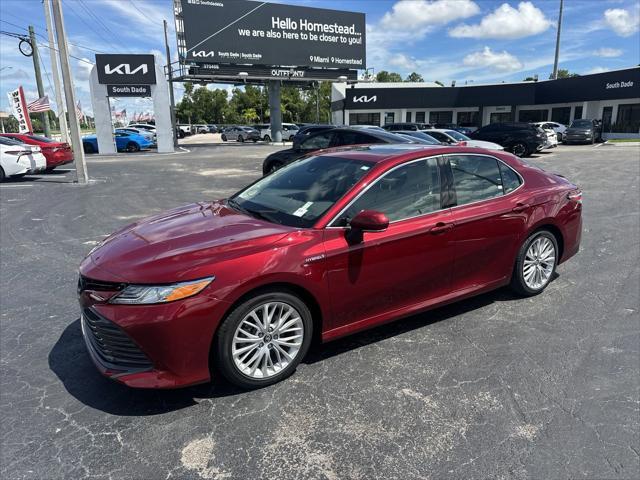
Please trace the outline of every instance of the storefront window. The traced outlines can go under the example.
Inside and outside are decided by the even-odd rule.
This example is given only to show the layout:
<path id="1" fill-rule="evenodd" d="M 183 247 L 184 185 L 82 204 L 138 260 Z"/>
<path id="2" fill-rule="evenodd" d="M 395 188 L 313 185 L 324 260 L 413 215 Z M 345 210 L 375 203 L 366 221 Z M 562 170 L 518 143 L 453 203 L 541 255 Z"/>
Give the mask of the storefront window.
<path id="1" fill-rule="evenodd" d="M 583 117 L 582 118 L 583 107 L 581 106 L 577 106 L 576 108 L 575 106 L 574 116 L 574 120 L 577 119 L 582 119 Z"/>
<path id="2" fill-rule="evenodd" d="M 498 123 L 509 122 L 512 120 L 510 112 L 495 112 L 490 114 L 490 123 Z"/>
<path id="3" fill-rule="evenodd" d="M 457 117 L 457 125 L 465 127 L 473 127 L 478 125 L 478 121 L 479 111 L 467 111 L 465 112 L 458 112 Z"/>
<path id="4" fill-rule="evenodd" d="M 408 111 L 407 113 L 406 111 L 406 122 L 412 122 L 412 112 Z"/>
<path id="5" fill-rule="evenodd" d="M 349 116 L 349 125 L 367 125 L 380 126 L 380 113 L 350 113 Z"/>
<path id="6" fill-rule="evenodd" d="M 429 123 L 434 124 L 445 124 L 452 123 L 453 113 L 452 111 L 438 111 L 434 112 L 430 112 Z"/>
<path id="7" fill-rule="evenodd" d="M 425 121 L 425 112 L 416 112 L 416 123 L 424 123 Z"/>
<path id="8" fill-rule="evenodd" d="M 523 110 L 519 111 L 519 122 L 527 122 L 529 123 L 536 122 L 548 121 L 548 112 L 547 108 L 542 110 Z"/>
<path id="9" fill-rule="evenodd" d="M 618 106 L 618 110 L 616 122 L 612 127 L 612 132 L 623 133 L 638 133 L 640 130 L 640 103 L 636 104 L 622 104 Z"/>
<path id="10" fill-rule="evenodd" d="M 566 125 L 570 124 L 570 117 L 571 107 L 560 107 L 556 108 L 552 108 L 551 121 L 559 123 Z"/>
<path id="11" fill-rule="evenodd" d="M 393 112 L 385 112 L 384 122 L 385 126 L 387 124 L 394 123 L 395 121 L 395 113 Z"/>

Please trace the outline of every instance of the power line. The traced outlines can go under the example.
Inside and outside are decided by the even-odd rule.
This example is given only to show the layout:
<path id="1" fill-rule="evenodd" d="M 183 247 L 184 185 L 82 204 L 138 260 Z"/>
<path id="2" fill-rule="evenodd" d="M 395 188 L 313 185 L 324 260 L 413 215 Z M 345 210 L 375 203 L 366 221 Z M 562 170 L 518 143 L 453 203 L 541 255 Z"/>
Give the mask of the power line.
<path id="1" fill-rule="evenodd" d="M 84 23 L 89 30 L 94 32 L 106 43 L 112 47 L 110 48 L 118 49 L 111 41 L 104 37 L 102 33 L 90 25 L 85 19 L 83 15 L 78 13 L 73 5 L 69 1 L 65 1 L 64 4 L 68 6 L 71 12 L 83 23 Z"/>
<path id="2" fill-rule="evenodd" d="M 104 21 L 100 18 L 92 11 L 86 6 L 83 0 L 77 0 L 81 7 L 93 18 L 97 21 L 99 25 L 101 25 L 103 29 L 114 38 L 119 37 L 103 22 Z M 121 43 L 126 51 L 131 52 L 127 46 Z"/>

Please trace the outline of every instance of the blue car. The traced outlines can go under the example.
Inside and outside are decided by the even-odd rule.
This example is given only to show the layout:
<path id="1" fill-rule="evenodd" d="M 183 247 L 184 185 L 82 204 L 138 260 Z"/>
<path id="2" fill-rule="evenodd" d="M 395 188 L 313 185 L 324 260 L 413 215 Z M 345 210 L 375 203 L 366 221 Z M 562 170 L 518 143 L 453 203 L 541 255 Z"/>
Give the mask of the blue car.
<path id="1" fill-rule="evenodd" d="M 137 134 L 125 132 L 115 132 L 114 135 L 116 143 L 116 147 L 118 151 L 135 152 L 153 146 L 153 142 Z M 84 153 L 98 153 L 98 144 L 96 135 L 95 134 L 82 137 Z"/>

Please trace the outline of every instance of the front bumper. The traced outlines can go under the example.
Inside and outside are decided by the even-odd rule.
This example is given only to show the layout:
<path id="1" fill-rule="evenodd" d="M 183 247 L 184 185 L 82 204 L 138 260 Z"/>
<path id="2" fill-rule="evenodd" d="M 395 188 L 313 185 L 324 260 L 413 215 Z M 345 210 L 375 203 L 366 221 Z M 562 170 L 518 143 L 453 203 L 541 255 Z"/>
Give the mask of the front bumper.
<path id="1" fill-rule="evenodd" d="M 210 381 L 209 357 L 214 334 L 229 305 L 215 298 L 208 289 L 193 297 L 171 303 L 150 305 L 123 305 L 111 304 L 106 300 L 97 301 L 96 297 L 103 299 L 112 295 L 101 290 L 92 290 L 90 282 L 87 289 L 81 291 L 79 298 L 82 314 L 81 320 L 83 334 L 89 355 L 99 371 L 107 377 L 134 388 L 177 388 Z"/>

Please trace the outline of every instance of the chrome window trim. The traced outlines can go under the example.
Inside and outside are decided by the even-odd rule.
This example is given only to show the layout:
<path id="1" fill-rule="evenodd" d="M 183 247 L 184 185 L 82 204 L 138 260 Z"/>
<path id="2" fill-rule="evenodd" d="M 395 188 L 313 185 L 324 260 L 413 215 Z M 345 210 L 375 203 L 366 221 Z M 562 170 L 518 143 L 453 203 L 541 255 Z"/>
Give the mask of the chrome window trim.
<path id="1" fill-rule="evenodd" d="M 331 225 L 340 218 L 343 213 L 347 210 L 356 202 L 374 185 L 388 174 L 403 166 L 420 161 L 434 158 L 456 156 L 464 155 L 479 156 L 491 158 L 504 165 L 515 173 L 521 181 L 520 186 L 507 194 L 503 194 L 498 197 L 494 197 L 463 204 L 452 207 L 443 208 L 419 215 L 392 221 L 389 225 L 408 220 L 422 217 L 447 210 L 451 210 L 501 198 L 509 196 L 521 189 L 525 184 L 525 180 L 519 172 L 509 165 L 493 155 L 478 153 L 462 152 L 464 153 L 448 153 L 418 158 L 405 163 L 400 164 L 385 172 L 371 183 L 332 218 L 324 228 L 327 229 L 346 229 L 349 227 L 343 226 L 337 226 Z"/>

